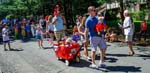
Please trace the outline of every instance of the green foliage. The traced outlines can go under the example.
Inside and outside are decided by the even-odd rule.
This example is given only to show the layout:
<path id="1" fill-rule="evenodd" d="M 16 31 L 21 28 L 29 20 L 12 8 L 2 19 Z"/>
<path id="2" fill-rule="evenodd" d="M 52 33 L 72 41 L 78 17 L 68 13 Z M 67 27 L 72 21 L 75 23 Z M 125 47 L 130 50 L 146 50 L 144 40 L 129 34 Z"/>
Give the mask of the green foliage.
<path id="1" fill-rule="evenodd" d="M 43 10 L 43 6 L 47 3 L 43 1 L 45 0 L 9 0 L 9 2 L 2 3 L 0 6 L 0 14 L 1 12 L 0 16 L 3 17 L 2 15 L 6 16 L 8 14 L 12 13 L 18 15 L 24 15 L 22 16 L 33 14 L 37 14 L 37 12 L 41 11 L 41 14 Z"/>
<path id="2" fill-rule="evenodd" d="M 135 21 L 139 20 L 143 20 L 145 17 L 146 13 L 144 11 L 141 11 L 137 12 L 130 12 L 130 14 L 133 18 L 134 21 L 137 20 Z"/>
<path id="3" fill-rule="evenodd" d="M 8 19 L 11 19 L 12 18 L 16 16 L 13 14 L 9 14 L 5 17 Z"/>
<path id="4" fill-rule="evenodd" d="M 96 0 L 98 4 L 102 4 L 106 3 L 107 0 Z"/>

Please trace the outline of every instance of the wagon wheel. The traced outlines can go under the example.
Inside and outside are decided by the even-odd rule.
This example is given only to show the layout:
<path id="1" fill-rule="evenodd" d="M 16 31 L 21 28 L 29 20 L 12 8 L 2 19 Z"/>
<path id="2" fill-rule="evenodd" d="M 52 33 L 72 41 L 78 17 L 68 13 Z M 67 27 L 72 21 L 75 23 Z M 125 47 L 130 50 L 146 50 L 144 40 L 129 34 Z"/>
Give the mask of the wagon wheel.
<path id="1" fill-rule="evenodd" d="M 69 65 L 69 61 L 67 60 L 65 60 L 65 63 L 68 67 Z"/>
<path id="2" fill-rule="evenodd" d="M 78 64 L 80 61 L 80 57 L 76 57 L 75 60 Z"/>
<path id="3" fill-rule="evenodd" d="M 58 56 L 57 59 L 57 60 L 61 60 Z"/>

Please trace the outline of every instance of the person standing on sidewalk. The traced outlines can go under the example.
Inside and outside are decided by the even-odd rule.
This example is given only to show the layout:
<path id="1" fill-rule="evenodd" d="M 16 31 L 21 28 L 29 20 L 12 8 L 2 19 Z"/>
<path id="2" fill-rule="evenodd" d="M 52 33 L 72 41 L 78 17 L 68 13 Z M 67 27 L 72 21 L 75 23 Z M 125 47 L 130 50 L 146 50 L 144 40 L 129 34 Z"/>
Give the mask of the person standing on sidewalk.
<path id="1" fill-rule="evenodd" d="M 124 20 L 122 29 L 124 29 L 125 41 L 127 42 L 129 49 L 129 54 L 130 56 L 134 55 L 134 51 L 132 47 L 132 44 L 133 40 L 132 42 L 133 38 L 133 32 L 134 30 L 132 22 L 130 17 L 129 14 L 128 10 L 126 10 L 125 9 L 124 14 L 125 19 Z"/>
<path id="2" fill-rule="evenodd" d="M 90 40 L 91 44 L 92 49 L 91 47 L 92 55 L 92 63 L 91 67 L 94 68 L 98 68 L 98 67 L 95 62 L 95 58 L 97 49 L 97 46 L 100 50 L 100 59 L 99 66 L 102 67 L 106 67 L 106 65 L 104 63 L 104 59 L 107 46 L 105 41 L 103 37 L 102 39 L 102 35 L 97 35 L 99 34 L 95 31 L 95 27 L 98 22 L 98 20 L 96 16 L 96 11 L 94 6 L 89 6 L 88 9 L 89 15 L 87 19 L 86 18 L 85 26 L 85 30 L 84 34 L 85 38 L 85 42 L 88 42 L 88 35 L 87 37 L 89 31 Z"/>

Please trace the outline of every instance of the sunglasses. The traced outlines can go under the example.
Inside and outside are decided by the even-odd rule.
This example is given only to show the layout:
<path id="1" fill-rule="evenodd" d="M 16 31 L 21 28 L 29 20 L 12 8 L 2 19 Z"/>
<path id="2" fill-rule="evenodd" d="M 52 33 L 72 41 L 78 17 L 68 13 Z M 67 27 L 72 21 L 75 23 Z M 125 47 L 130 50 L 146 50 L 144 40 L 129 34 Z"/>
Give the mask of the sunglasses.
<path id="1" fill-rule="evenodd" d="M 96 12 L 96 10 L 92 9 L 94 10 L 90 10 Z"/>

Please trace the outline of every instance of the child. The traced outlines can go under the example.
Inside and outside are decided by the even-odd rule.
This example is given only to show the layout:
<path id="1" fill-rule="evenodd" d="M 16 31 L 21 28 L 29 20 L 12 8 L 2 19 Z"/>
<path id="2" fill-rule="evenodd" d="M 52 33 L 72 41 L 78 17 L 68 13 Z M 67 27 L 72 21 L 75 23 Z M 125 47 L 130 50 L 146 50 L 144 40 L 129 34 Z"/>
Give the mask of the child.
<path id="1" fill-rule="evenodd" d="M 42 28 L 39 26 L 37 26 L 36 35 L 36 40 L 37 38 L 39 48 L 43 48 L 43 44 L 42 46 L 43 40 L 43 35 Z"/>
<path id="2" fill-rule="evenodd" d="M 58 11 L 60 11 L 60 6 L 58 5 L 56 5 L 54 9 L 54 14 L 53 12 L 54 16 L 55 16 Z"/>
<path id="3" fill-rule="evenodd" d="M 110 31 L 107 31 L 107 33 L 105 35 L 106 42 L 107 40 L 109 43 L 110 39 L 110 33 L 111 35 Z"/>
<path id="4" fill-rule="evenodd" d="M 16 23 L 14 29 L 15 33 L 14 31 L 15 39 L 18 39 L 18 25 Z"/>
<path id="5" fill-rule="evenodd" d="M 24 39 L 26 35 L 25 31 L 25 27 L 24 24 L 25 26 L 24 22 L 21 26 L 21 31 L 22 39 Z"/>
<path id="6" fill-rule="evenodd" d="M 73 35 L 72 40 L 76 41 L 80 40 L 80 37 L 77 26 L 75 25 L 73 29 Z"/>
<path id="7" fill-rule="evenodd" d="M 142 36 L 144 39 L 144 41 L 146 41 L 146 37 L 147 25 L 145 20 L 143 20 L 143 22 L 141 24 L 140 37 L 139 41 L 140 40 Z"/>
<path id="8" fill-rule="evenodd" d="M 2 34 L 4 47 L 4 51 L 8 51 L 8 49 L 6 49 L 6 42 L 8 45 L 10 51 L 11 49 L 10 42 L 9 41 L 11 40 L 9 40 L 8 27 L 6 24 L 2 30 Z"/>
<path id="9" fill-rule="evenodd" d="M 99 35 L 103 36 L 100 34 L 104 33 L 105 25 L 103 22 L 104 17 L 103 19 L 103 17 L 98 17 L 98 21 L 99 20 L 97 24 L 96 25 L 96 31 L 98 34 Z"/>
<path id="10" fill-rule="evenodd" d="M 113 30 L 110 35 L 110 42 L 116 42 L 117 40 L 117 35 Z"/>

